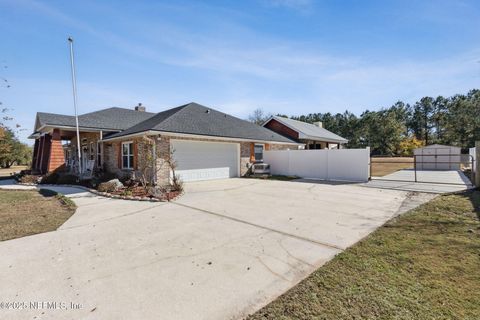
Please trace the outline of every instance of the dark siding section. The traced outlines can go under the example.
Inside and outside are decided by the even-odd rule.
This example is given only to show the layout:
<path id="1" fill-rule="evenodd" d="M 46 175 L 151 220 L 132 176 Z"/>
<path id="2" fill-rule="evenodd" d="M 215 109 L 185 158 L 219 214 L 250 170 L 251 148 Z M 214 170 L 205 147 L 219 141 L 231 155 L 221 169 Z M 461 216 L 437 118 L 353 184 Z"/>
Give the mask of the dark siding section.
<path id="1" fill-rule="evenodd" d="M 264 126 L 267 128 L 281 135 L 289 138 L 294 140 L 298 140 L 299 134 L 298 136 L 298 132 L 295 131 L 274 119 L 272 119 Z"/>

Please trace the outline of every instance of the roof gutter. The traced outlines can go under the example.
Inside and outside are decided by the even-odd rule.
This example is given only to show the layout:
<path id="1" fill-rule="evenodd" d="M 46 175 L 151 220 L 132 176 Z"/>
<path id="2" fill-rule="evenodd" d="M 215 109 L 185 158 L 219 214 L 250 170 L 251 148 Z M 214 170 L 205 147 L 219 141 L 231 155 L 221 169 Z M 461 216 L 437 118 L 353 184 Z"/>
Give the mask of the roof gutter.
<path id="1" fill-rule="evenodd" d="M 280 144 L 293 145 L 297 146 L 300 145 L 304 145 L 303 143 L 275 141 L 252 139 L 224 137 L 206 135 L 188 134 L 182 133 L 178 133 L 163 131 L 150 130 L 116 137 L 102 139 L 103 142 L 118 140 L 122 140 L 124 139 L 146 135 L 159 135 L 157 134 L 164 135 L 174 137 L 190 138 L 205 139 L 212 139 L 224 141 L 253 142 L 265 142 L 271 144 Z"/>
<path id="2" fill-rule="evenodd" d="M 302 133 L 301 137 L 300 135 L 299 138 L 300 139 L 306 139 L 310 140 L 326 142 L 333 143 L 338 143 L 343 144 L 348 143 L 348 140 L 346 139 L 337 139 L 327 138 L 315 136 L 309 136 Z"/>
<path id="3" fill-rule="evenodd" d="M 47 131 L 58 128 L 59 129 L 69 129 L 76 130 L 75 126 L 55 125 L 49 124 L 45 124 L 40 127 L 37 131 L 42 131 L 43 129 L 47 129 Z M 82 131 L 87 132 L 91 132 L 110 131 L 114 131 L 119 132 L 122 130 L 114 129 L 99 128 L 85 127 L 81 127 L 80 125 L 79 129 Z"/>

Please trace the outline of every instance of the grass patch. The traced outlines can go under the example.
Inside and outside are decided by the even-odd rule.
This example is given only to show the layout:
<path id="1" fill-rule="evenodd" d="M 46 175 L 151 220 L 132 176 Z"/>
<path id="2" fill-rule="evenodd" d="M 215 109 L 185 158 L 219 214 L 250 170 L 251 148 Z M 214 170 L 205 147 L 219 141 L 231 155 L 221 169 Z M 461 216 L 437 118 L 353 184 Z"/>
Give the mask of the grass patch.
<path id="1" fill-rule="evenodd" d="M 20 171 L 28 169 L 28 167 L 26 166 L 13 166 L 9 168 L 0 168 L 0 177 L 3 177 L 7 178 L 11 177 L 13 173 L 19 173 Z"/>
<path id="2" fill-rule="evenodd" d="M 2 241 L 55 230 L 65 222 L 75 211 L 76 207 L 73 201 L 63 195 L 42 188 L 40 191 L 28 190 L 23 191 L 11 190 L 0 190 L 0 241 Z"/>
<path id="3" fill-rule="evenodd" d="M 480 191 L 441 196 L 389 222 L 368 237 L 337 256 L 289 291 L 247 319 L 251 320 L 268 319 L 480 319 Z"/>
<path id="4" fill-rule="evenodd" d="M 414 161 L 413 157 L 371 157 L 371 175 L 375 177 L 379 177 L 387 175 L 403 169 L 414 169 Z"/>

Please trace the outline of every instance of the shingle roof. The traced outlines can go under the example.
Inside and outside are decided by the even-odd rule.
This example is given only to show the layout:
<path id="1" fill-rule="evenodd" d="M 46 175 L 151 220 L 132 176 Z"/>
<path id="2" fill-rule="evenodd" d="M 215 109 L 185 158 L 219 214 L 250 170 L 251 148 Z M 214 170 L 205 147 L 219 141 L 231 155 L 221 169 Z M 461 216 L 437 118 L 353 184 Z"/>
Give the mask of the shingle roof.
<path id="1" fill-rule="evenodd" d="M 158 113 L 152 117 L 129 128 L 121 132 L 110 135 L 107 139 L 148 131 L 159 131 L 177 133 L 211 136 L 233 138 L 247 139 L 259 141 L 271 141 L 289 143 L 295 143 L 295 142 L 268 129 L 210 108 L 194 103 L 190 103 L 185 105 L 171 109 Z"/>
<path id="2" fill-rule="evenodd" d="M 287 118 L 278 116 L 273 116 L 272 118 L 298 132 L 300 133 L 299 138 L 302 139 L 319 140 L 329 142 L 347 143 L 348 140 L 324 128 L 319 127 L 313 124 L 308 123 Z"/>
<path id="3" fill-rule="evenodd" d="M 80 127 L 113 130 L 115 131 L 124 130 L 141 122 L 155 115 L 154 113 L 137 111 L 129 109 L 114 107 L 106 109 L 84 114 L 78 116 Z M 75 120 L 75 116 L 64 115 L 49 113 L 38 112 L 37 114 L 39 123 L 40 126 L 45 125 L 76 126 Z"/>

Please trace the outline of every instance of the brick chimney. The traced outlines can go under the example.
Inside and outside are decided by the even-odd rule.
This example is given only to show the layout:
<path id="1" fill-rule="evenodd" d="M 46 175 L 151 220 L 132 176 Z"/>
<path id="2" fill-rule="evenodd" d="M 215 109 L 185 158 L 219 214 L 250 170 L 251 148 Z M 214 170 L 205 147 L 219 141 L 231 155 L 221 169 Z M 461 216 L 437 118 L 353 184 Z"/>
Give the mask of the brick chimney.
<path id="1" fill-rule="evenodd" d="M 135 111 L 144 112 L 146 111 L 146 108 L 143 106 L 142 105 L 140 102 L 137 107 L 136 105 L 135 107 Z"/>
<path id="2" fill-rule="evenodd" d="M 314 125 L 320 128 L 323 128 L 323 123 L 320 121 L 316 122 L 313 122 Z"/>

